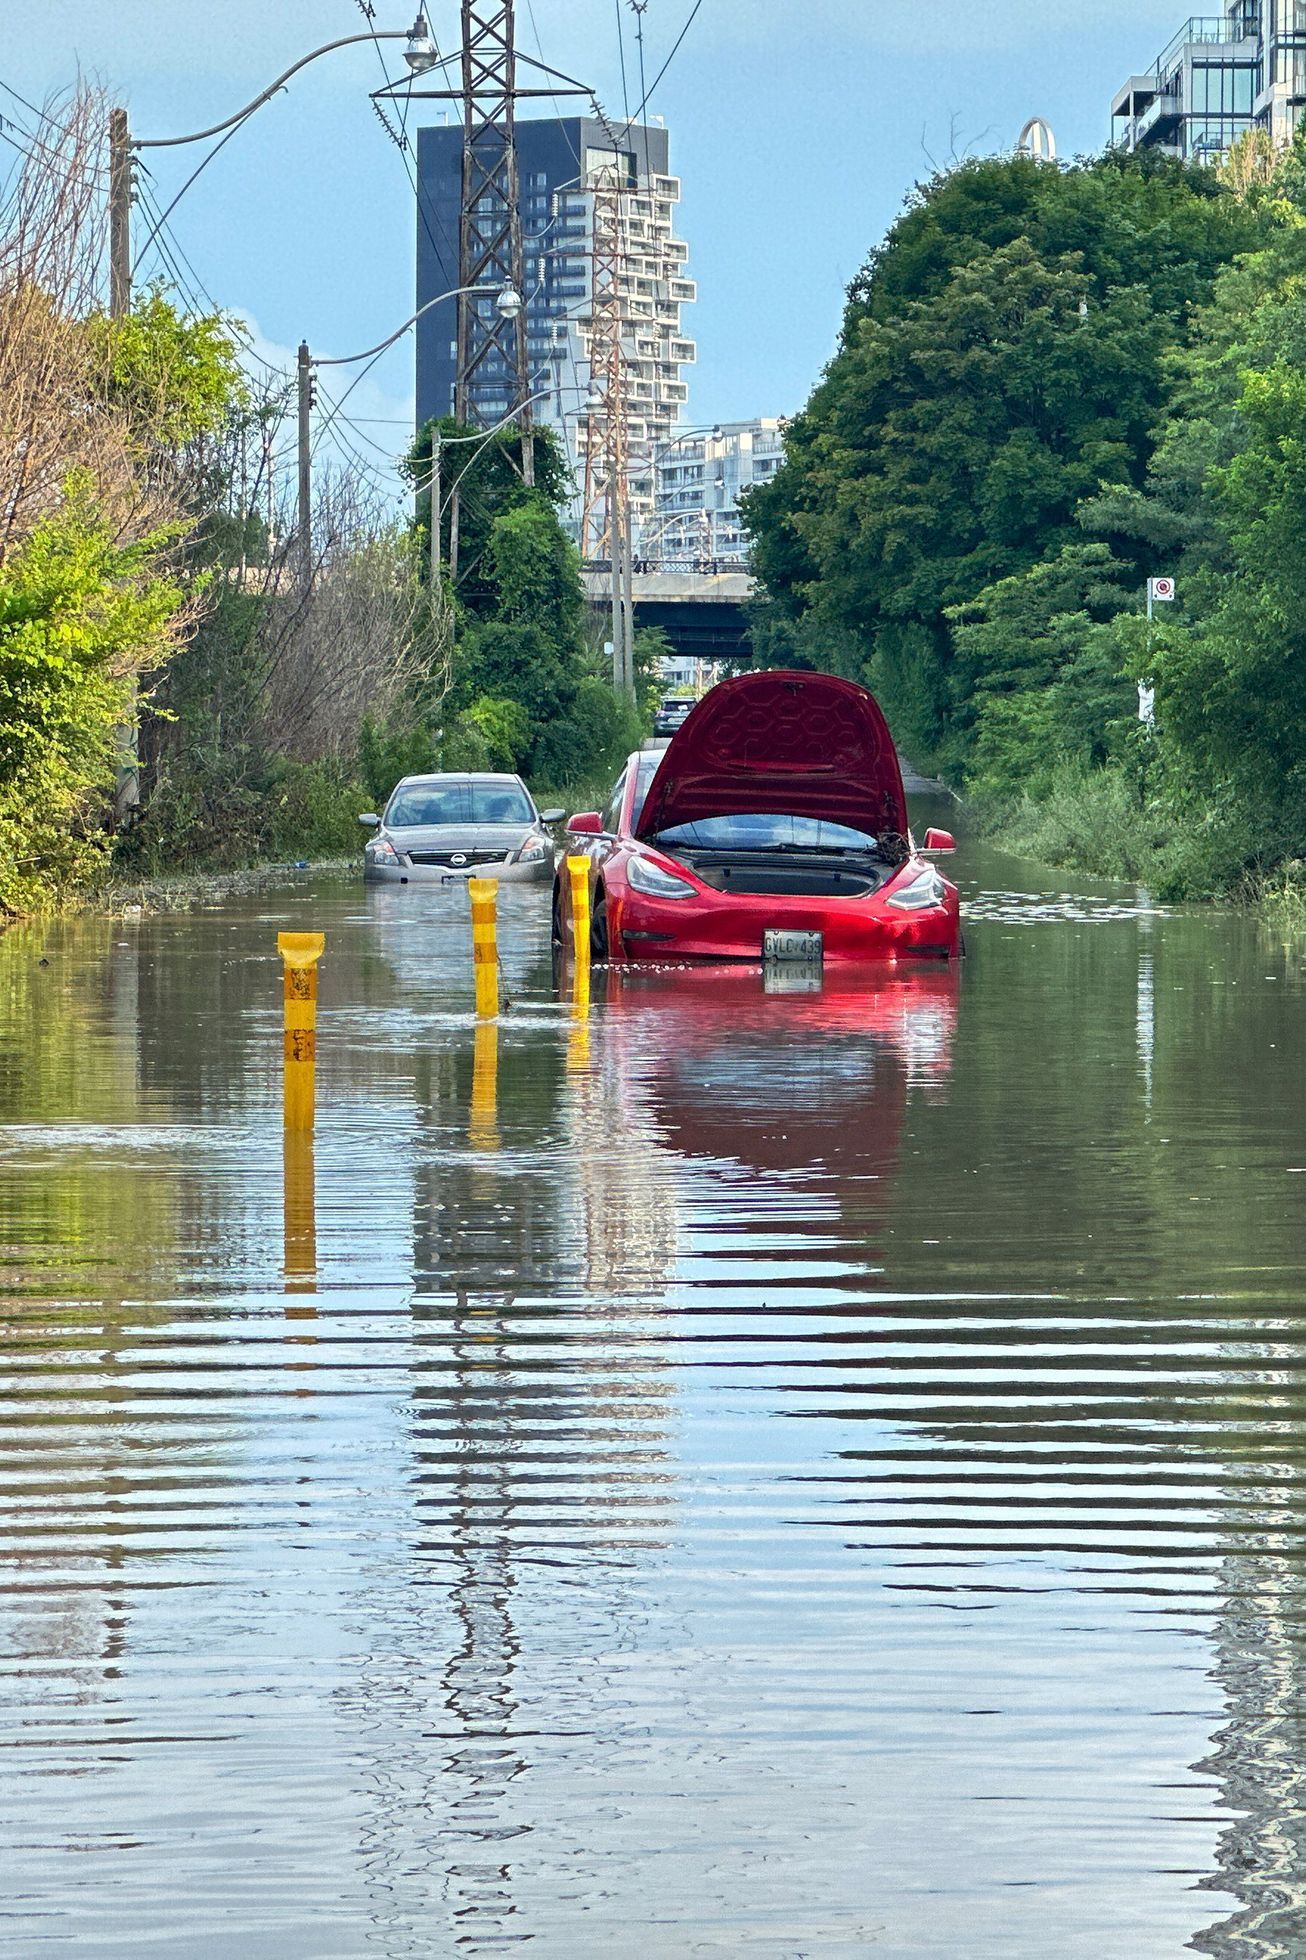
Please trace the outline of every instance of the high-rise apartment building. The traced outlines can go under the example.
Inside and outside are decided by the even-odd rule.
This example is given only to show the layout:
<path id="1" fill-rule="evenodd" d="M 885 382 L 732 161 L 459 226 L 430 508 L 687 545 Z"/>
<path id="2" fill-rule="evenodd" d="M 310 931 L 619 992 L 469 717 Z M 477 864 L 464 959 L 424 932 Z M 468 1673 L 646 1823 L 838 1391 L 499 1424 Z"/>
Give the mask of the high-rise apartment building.
<path id="1" fill-rule="evenodd" d="M 696 359 L 695 345 L 682 332 L 681 308 L 697 296 L 686 270 L 688 246 L 673 236 L 673 218 L 681 187 L 669 171 L 668 132 L 659 126 L 632 125 L 615 133 L 598 119 L 577 117 L 517 123 L 517 156 L 523 223 L 525 301 L 532 415 L 562 434 L 578 480 L 572 526 L 579 537 L 583 504 L 591 380 L 596 186 L 619 184 L 619 278 L 627 479 L 637 539 L 653 514 L 655 456 L 668 440 L 688 394 L 681 370 Z M 417 307 L 457 285 L 462 161 L 462 129 L 451 124 L 418 131 L 418 198 Z M 456 305 L 432 306 L 417 324 L 417 414 L 419 422 L 452 413 L 456 365 Z M 502 363 L 488 363 L 481 371 L 473 404 L 478 422 L 487 425 L 508 415 L 513 405 L 513 378 Z"/>
<path id="2" fill-rule="evenodd" d="M 782 419 L 761 417 L 727 424 L 670 442 L 656 459 L 656 514 L 639 541 L 640 554 L 655 565 L 743 565 L 748 552 L 739 512 L 739 494 L 756 483 L 768 481 L 783 461 Z"/>
<path id="3" fill-rule="evenodd" d="M 1130 76 L 1112 102 L 1113 143 L 1129 151 L 1150 146 L 1188 161 L 1218 161 L 1236 139 L 1254 126 L 1264 128 L 1278 146 L 1290 141 L 1306 109 L 1306 0 L 1226 0 L 1223 15 L 1189 18 L 1148 71 Z"/>

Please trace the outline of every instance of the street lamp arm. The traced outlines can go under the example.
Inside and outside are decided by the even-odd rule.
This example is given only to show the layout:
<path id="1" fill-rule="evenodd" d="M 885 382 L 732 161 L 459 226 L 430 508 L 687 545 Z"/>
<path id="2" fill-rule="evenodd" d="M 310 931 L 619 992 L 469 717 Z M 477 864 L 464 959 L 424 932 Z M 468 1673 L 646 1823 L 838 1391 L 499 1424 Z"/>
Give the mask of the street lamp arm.
<path id="1" fill-rule="evenodd" d="M 348 364 L 367 359 L 384 351 L 402 336 L 424 314 L 431 308 L 473 291 L 485 291 L 490 289 L 477 285 L 467 285 L 445 292 L 426 302 L 397 329 L 377 345 L 352 356 L 344 357 L 314 357 L 314 366 Z"/>
<path id="2" fill-rule="evenodd" d="M 208 128 L 190 134 L 168 139 L 132 139 L 132 148 L 137 149 L 179 146 L 220 134 L 245 119 L 274 95 L 297 73 L 308 64 L 325 54 L 348 45 L 385 40 L 409 40 L 410 34 L 403 30 L 378 30 L 375 34 L 371 32 L 350 35 L 322 45 L 299 59 L 247 105 L 233 115 Z"/>

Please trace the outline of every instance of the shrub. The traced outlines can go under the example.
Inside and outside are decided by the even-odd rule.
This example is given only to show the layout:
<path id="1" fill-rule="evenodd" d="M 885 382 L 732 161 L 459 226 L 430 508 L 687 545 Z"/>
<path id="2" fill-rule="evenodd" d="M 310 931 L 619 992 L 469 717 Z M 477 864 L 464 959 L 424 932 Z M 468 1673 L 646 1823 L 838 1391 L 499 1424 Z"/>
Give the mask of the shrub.
<path id="1" fill-rule="evenodd" d="M 529 713 L 519 701 L 483 695 L 473 702 L 462 719 L 483 738 L 488 768 L 517 772 L 522 768 L 530 752 L 532 732 Z"/>
<path id="2" fill-rule="evenodd" d="M 643 726 L 637 713 L 607 683 L 592 675 L 581 680 L 573 707 L 567 715 L 544 728 L 537 736 L 532 753 L 532 775 L 547 783 L 557 785 L 602 778 L 620 767 L 627 754 L 639 744 Z"/>
<path id="3" fill-rule="evenodd" d="M 376 810 L 382 809 L 396 783 L 407 775 L 429 773 L 439 766 L 436 738 L 428 727 L 420 724 L 378 723 L 370 716 L 365 716 L 359 732 L 358 763 L 360 776 Z"/>
<path id="4" fill-rule="evenodd" d="M 159 537 L 123 549 L 91 505 L 87 481 L 72 479 L 63 505 L 0 568 L 0 867 L 0 908 L 13 913 L 49 907 L 64 887 L 89 875 L 109 847 L 102 822 L 114 779 L 118 727 L 128 719 L 134 676 L 166 651 L 180 594 L 153 569 Z"/>

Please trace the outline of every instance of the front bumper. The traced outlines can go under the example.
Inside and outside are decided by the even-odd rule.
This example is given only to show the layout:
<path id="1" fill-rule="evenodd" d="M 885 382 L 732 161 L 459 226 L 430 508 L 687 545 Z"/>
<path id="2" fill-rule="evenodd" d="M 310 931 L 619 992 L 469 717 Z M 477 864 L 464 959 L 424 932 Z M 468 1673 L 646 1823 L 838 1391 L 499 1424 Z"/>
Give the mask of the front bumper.
<path id="1" fill-rule="evenodd" d="M 626 889 L 615 906 L 609 897 L 609 939 L 615 958 L 634 963 L 685 959 L 738 960 L 761 964 L 764 934 L 770 927 L 822 933 L 825 961 L 856 960 L 948 959 L 960 953 L 959 909 L 955 897 L 925 911 L 905 912 L 872 899 L 818 903 L 795 897 L 728 897 L 718 901 L 653 899 Z"/>
<path id="2" fill-rule="evenodd" d="M 482 878 L 510 884 L 542 884 L 551 882 L 553 874 L 552 860 L 547 856 L 540 861 L 527 863 L 497 862 L 465 867 L 400 863 L 393 865 L 377 864 L 364 860 L 364 882 L 396 885 L 403 884 L 444 886 L 465 883 L 472 878 Z"/>

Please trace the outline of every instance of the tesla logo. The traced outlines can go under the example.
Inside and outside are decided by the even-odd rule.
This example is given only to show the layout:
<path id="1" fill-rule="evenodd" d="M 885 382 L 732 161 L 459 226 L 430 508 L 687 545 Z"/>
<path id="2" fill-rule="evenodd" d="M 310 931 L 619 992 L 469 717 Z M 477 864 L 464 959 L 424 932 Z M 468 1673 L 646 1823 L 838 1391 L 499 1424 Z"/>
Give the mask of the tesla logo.
<path id="1" fill-rule="evenodd" d="M 460 852 L 451 854 L 450 861 L 452 865 L 464 865 L 467 861 L 466 854 Z"/>

